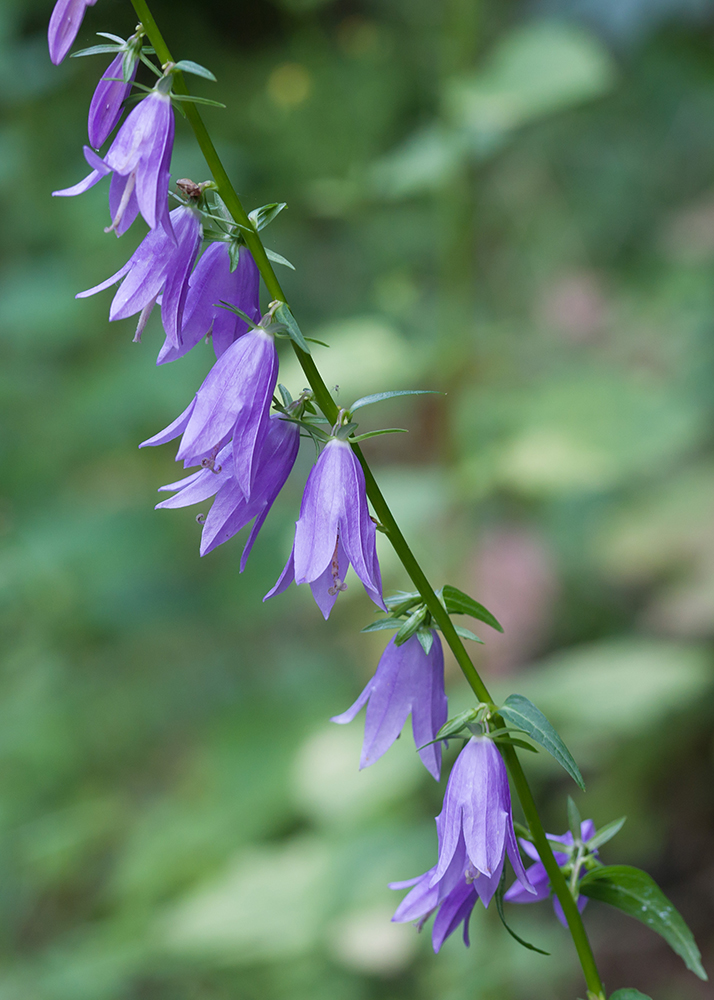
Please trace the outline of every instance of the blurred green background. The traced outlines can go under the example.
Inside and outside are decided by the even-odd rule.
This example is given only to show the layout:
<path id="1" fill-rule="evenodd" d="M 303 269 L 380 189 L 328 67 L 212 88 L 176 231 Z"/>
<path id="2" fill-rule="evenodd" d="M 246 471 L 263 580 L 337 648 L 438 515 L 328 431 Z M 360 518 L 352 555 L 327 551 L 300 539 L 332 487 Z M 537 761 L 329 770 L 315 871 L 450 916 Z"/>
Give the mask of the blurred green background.
<path id="1" fill-rule="evenodd" d="M 411 434 L 368 443 L 380 481 L 435 585 L 451 581 L 483 601 L 506 625 L 505 637 L 484 628 L 476 660 L 496 692 L 529 694 L 552 717 L 582 764 L 589 790 L 577 803 L 599 825 L 625 813 L 629 822 L 603 859 L 647 867 L 682 911 L 714 972 L 713 680 L 714 598 L 714 4 L 709 0 L 250 0 L 156 1 L 155 12 L 176 55 L 210 65 L 220 82 L 193 81 L 194 92 L 226 102 L 204 115 L 247 208 L 282 199 L 290 206 L 266 234 L 267 244 L 299 265 L 280 275 L 305 332 L 331 344 L 314 355 L 342 402 L 386 388 L 429 387 L 447 395 L 369 410 L 363 427 L 406 425 Z M 325 625 L 304 587 L 262 604 L 286 557 L 311 450 L 307 446 L 241 577 L 237 539 L 200 561 L 195 509 L 153 512 L 157 486 L 177 478 L 171 447 L 140 453 L 135 446 L 182 410 L 212 362 L 207 346 L 171 366 L 153 366 L 162 334 L 154 316 L 141 345 L 132 344 L 133 323 L 107 324 L 109 294 L 78 303 L 72 296 L 119 269 L 144 231 L 140 220 L 119 244 L 107 234 L 106 184 L 74 200 L 51 200 L 50 192 L 83 177 L 86 109 L 104 57 L 49 64 L 45 36 L 50 0 L 5 0 L 0 4 L 1 368 L 0 609 L 3 636 L 0 681 L 0 1000 L 432 1000 L 565 1000 L 583 992 L 571 945 L 546 903 L 509 910 L 515 929 L 554 954 L 548 959 L 522 950 L 504 933 L 494 912 L 475 911 L 469 951 L 455 935 L 435 959 L 426 933 L 388 923 L 399 897 L 386 884 L 424 871 L 435 859 L 434 817 L 443 793 L 420 766 L 408 733 L 375 768 L 357 772 L 362 723 L 332 726 L 374 670 L 385 636 L 357 634 L 374 610 L 354 581 Z M 637 986 L 659 1000 L 711 997 L 655 934 L 594 902 L 585 915 L 608 987 Z M 563 832 L 568 779 L 542 757 L 527 761 L 550 831 Z M 136 23 L 128 0 L 99 0 L 86 17 L 77 45 L 91 45 L 97 29 L 128 35 Z M 186 124 L 179 119 L 173 176 L 207 177 Z M 380 552 L 387 588 L 409 584 L 385 545 Z M 448 661 L 453 708 L 467 704 L 466 686 Z M 297 393 L 305 382 L 288 354 L 280 379 Z"/>

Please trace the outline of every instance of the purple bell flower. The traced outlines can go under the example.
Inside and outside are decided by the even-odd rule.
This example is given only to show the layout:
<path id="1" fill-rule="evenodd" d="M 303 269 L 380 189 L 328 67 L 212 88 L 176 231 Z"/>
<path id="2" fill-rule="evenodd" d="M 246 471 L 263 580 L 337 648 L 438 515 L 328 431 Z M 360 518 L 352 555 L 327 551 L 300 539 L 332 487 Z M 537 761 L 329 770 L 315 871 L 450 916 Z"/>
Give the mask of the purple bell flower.
<path id="1" fill-rule="evenodd" d="M 140 447 L 159 445 L 183 435 L 177 458 L 189 466 L 201 464 L 203 460 L 214 461 L 221 448 L 232 438 L 233 474 L 245 497 L 251 498 L 260 455 L 268 429 L 270 405 L 278 374 L 278 358 L 273 336 L 260 326 L 248 332 L 227 349 L 216 362 L 188 407 L 172 424 L 143 443 Z"/>
<path id="2" fill-rule="evenodd" d="M 340 591 L 347 589 L 344 580 L 348 567 L 352 565 L 370 597 L 379 608 L 386 610 L 382 596 L 381 576 L 376 551 L 376 528 L 368 512 L 364 473 L 350 445 L 345 441 L 331 437 L 311 471 L 306 484 L 296 528 L 293 549 L 280 578 L 264 600 L 283 592 L 293 580 L 298 584 L 309 583 L 315 600 L 327 620 Z"/>
<path id="3" fill-rule="evenodd" d="M 233 460 L 230 443 L 219 451 L 214 462 L 206 460 L 204 468 L 183 480 L 160 488 L 162 491 L 179 490 L 174 496 L 158 504 L 157 508 L 175 508 L 201 502 L 215 495 L 215 500 L 204 522 L 200 550 L 201 557 L 229 539 L 255 518 L 254 524 L 243 551 L 239 568 L 242 573 L 256 538 L 274 502 L 293 468 L 298 452 L 300 436 L 298 424 L 282 419 L 281 414 L 272 414 L 260 455 L 251 498 L 247 500 L 233 474 Z"/>
<path id="4" fill-rule="evenodd" d="M 82 22 L 87 7 L 95 4 L 97 0 L 57 0 L 50 19 L 48 30 L 48 44 L 51 61 L 56 65 L 62 62 L 74 42 Z"/>
<path id="5" fill-rule="evenodd" d="M 127 83 L 122 82 L 123 64 L 125 54 L 122 50 L 109 65 L 98 83 L 90 104 L 88 120 L 88 134 L 90 145 L 96 149 L 102 146 L 118 122 L 121 116 L 123 102 L 129 94 L 137 71 L 138 61 L 134 60 L 133 70 Z"/>
<path id="6" fill-rule="evenodd" d="M 120 270 L 98 285 L 77 294 L 75 298 L 85 298 L 104 290 L 123 280 L 112 301 L 109 316 L 110 321 L 128 318 L 138 312 L 140 316 L 134 340 L 138 341 L 158 296 L 162 294 L 161 311 L 167 344 L 178 344 L 188 286 L 188 279 L 199 250 L 202 237 L 202 227 L 199 213 L 190 205 L 182 205 L 171 212 L 170 217 L 175 239 L 170 239 L 165 230 L 158 228 L 150 231 L 129 260 Z"/>
<path id="7" fill-rule="evenodd" d="M 547 898 L 550 893 L 549 878 L 536 847 L 531 843 L 520 837 L 520 842 L 523 849 L 536 863 L 527 868 L 528 879 L 536 890 L 535 894 L 526 893 L 518 882 L 514 883 L 503 896 L 505 900 L 514 903 L 526 903 L 537 902 Z M 581 840 L 586 841 L 595 835 L 595 826 L 593 821 L 589 819 L 581 822 Z M 573 833 L 569 831 L 562 835 L 547 834 L 548 840 L 559 842 L 567 846 L 573 846 Z M 567 922 L 559 900 L 553 895 L 553 907 L 558 920 L 567 928 Z M 568 854 L 554 851 L 554 857 L 560 867 L 568 862 Z M 577 901 L 578 910 L 582 913 L 587 903 L 587 897 L 580 895 Z M 584 867 L 579 874 L 584 874 Z"/>
<path id="8" fill-rule="evenodd" d="M 236 306 L 257 323 L 260 317 L 259 288 L 259 271 L 247 247 L 241 247 L 237 269 L 231 273 L 228 246 L 222 242 L 213 242 L 204 252 L 190 277 L 179 347 L 174 347 L 167 341 L 159 355 L 159 364 L 182 356 L 204 337 L 211 335 L 216 357 L 220 357 L 249 327 L 234 311 L 221 307 L 221 302 L 227 302 Z"/>
<path id="9" fill-rule="evenodd" d="M 53 192 L 54 196 L 70 197 L 83 193 L 109 173 L 113 173 L 109 196 L 112 225 L 107 229 L 122 236 L 140 212 L 151 229 L 160 224 L 173 239 L 167 201 L 169 180 L 169 169 L 174 137 L 174 116 L 170 96 L 157 87 L 133 109 L 124 122 L 103 159 L 86 145 L 83 153 L 92 170 L 83 180 L 71 187 Z"/>
<path id="10" fill-rule="evenodd" d="M 432 630 L 432 645 L 428 655 L 415 635 L 398 647 L 393 637 L 382 654 L 376 672 L 352 706 L 342 714 L 332 717 L 331 721 L 342 724 L 351 722 L 362 707 L 367 703 L 364 739 L 360 761 L 360 769 L 376 762 L 394 742 L 400 734 L 408 715 L 411 713 L 414 740 L 423 764 L 436 780 L 440 778 L 442 743 L 434 743 L 435 735 L 447 719 L 447 699 L 444 692 L 444 663 L 442 646 L 436 632 Z"/>

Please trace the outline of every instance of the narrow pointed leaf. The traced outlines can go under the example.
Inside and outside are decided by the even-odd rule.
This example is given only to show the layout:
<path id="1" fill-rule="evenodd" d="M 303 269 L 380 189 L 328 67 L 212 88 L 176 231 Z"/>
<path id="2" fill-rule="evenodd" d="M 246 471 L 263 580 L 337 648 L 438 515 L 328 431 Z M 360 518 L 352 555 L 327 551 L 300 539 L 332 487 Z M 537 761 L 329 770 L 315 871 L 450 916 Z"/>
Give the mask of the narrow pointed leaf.
<path id="1" fill-rule="evenodd" d="M 450 738 L 455 736 L 465 729 L 470 722 L 474 722 L 478 715 L 478 709 L 469 709 L 460 713 L 456 716 L 449 720 L 436 732 L 436 741 L 440 740 Z"/>
<path id="2" fill-rule="evenodd" d="M 503 907 L 503 898 L 505 890 L 506 875 L 505 866 L 504 866 L 499 885 L 494 896 L 499 917 L 504 927 L 512 938 L 525 948 L 549 957 L 550 953 L 526 941 L 518 935 L 510 928 L 505 919 Z"/>
<path id="3" fill-rule="evenodd" d="M 503 634 L 504 629 L 493 615 L 481 604 L 457 588 L 450 585 L 445 585 L 442 592 L 444 603 L 449 614 L 466 614 L 489 625 Z"/>
<path id="4" fill-rule="evenodd" d="M 537 748 L 527 743 L 523 740 L 518 739 L 514 737 L 504 736 L 495 738 L 495 742 L 498 744 L 502 743 L 530 751 L 535 753 L 539 752 Z"/>
<path id="5" fill-rule="evenodd" d="M 425 606 L 419 606 L 402 625 L 395 637 L 395 645 L 399 646 L 405 643 L 423 624 L 428 613 Z"/>
<path id="6" fill-rule="evenodd" d="M 260 231 L 268 225 L 287 207 L 287 203 L 271 203 L 260 207 L 251 211 L 248 216 L 256 231 Z"/>
<path id="7" fill-rule="evenodd" d="M 576 804 L 570 795 L 568 795 L 567 802 L 567 811 L 569 827 L 575 841 L 580 840 L 582 819 Z"/>
<path id="8" fill-rule="evenodd" d="M 394 433 L 407 433 L 408 431 L 402 428 L 385 428 L 387 429 L 382 429 L 364 433 L 353 437 L 350 440 L 356 443 L 378 436 Z"/>
<path id="9" fill-rule="evenodd" d="M 264 247 L 266 255 L 272 262 L 280 264 L 287 267 L 292 270 L 295 270 L 295 266 L 286 258 L 274 251 L 266 247 Z"/>
<path id="10" fill-rule="evenodd" d="M 508 697 L 499 711 L 502 718 L 509 724 L 521 729 L 537 743 L 550 753 L 554 758 L 567 772 L 584 792 L 585 787 L 581 773 L 574 759 L 557 732 L 540 710 L 522 695 L 514 694 Z"/>
<path id="11" fill-rule="evenodd" d="M 71 58 L 75 58 L 98 54 L 118 53 L 124 45 L 123 41 L 121 45 L 114 45 L 102 44 L 93 46 L 71 53 Z"/>
<path id="12" fill-rule="evenodd" d="M 651 1000 L 651 998 L 634 988 L 624 988 L 618 990 L 610 996 L 609 1000 Z"/>
<path id="13" fill-rule="evenodd" d="M 349 409 L 350 413 L 357 409 L 394 397 L 427 394 L 443 394 L 434 390 L 397 390 L 393 391 L 387 391 L 366 396 L 355 401 Z"/>
<path id="14" fill-rule="evenodd" d="M 623 827 L 627 817 L 622 817 L 602 827 L 592 838 L 586 842 L 589 849 L 594 850 L 611 840 Z"/>
<path id="15" fill-rule="evenodd" d="M 388 629 L 396 629 L 401 627 L 404 623 L 403 619 L 399 618 L 388 617 L 380 619 L 361 629 L 361 632 L 365 633 L 378 631 Z"/>
<path id="16" fill-rule="evenodd" d="M 683 960 L 688 968 L 703 980 L 708 980 L 707 975 L 701 963 L 701 956 L 693 936 L 682 917 L 648 874 L 634 867 L 619 865 L 602 867 L 587 873 L 580 882 L 579 891 L 590 898 L 597 899 L 616 907 L 639 920 L 661 935 Z"/>
<path id="17" fill-rule="evenodd" d="M 301 331 L 290 310 L 283 301 L 274 312 L 274 316 L 276 321 L 283 324 L 289 336 L 304 353 L 310 354 L 310 349 Z"/>
<path id="18" fill-rule="evenodd" d="M 201 65 L 191 60 L 182 60 L 175 64 L 175 68 L 185 73 L 191 74 L 205 78 L 214 82 L 216 82 L 216 78 L 213 73 Z"/>
<path id="19" fill-rule="evenodd" d="M 433 632 L 429 629 L 422 628 L 417 631 L 416 636 L 426 655 L 429 655 L 433 644 L 434 638 Z"/>
<path id="20" fill-rule="evenodd" d="M 177 101 L 211 106 L 225 109 L 226 105 L 220 102 L 211 99 L 203 98 L 191 95 L 185 95 L 177 94 L 172 92 L 172 100 Z"/>
<path id="21" fill-rule="evenodd" d="M 477 642 L 484 645 L 484 641 L 480 639 L 477 635 L 468 629 L 461 626 L 453 625 L 456 632 L 461 638 Z"/>

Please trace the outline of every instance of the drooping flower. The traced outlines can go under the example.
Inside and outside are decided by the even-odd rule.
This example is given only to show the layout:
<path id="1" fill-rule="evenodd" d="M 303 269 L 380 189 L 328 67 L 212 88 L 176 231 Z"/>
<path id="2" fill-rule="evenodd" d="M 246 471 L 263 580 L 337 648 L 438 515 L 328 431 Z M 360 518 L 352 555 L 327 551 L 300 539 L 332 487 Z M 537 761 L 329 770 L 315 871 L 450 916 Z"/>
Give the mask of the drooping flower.
<path id="1" fill-rule="evenodd" d="M 57 0 L 50 19 L 48 30 L 48 44 L 51 61 L 56 65 L 62 62 L 74 42 L 82 22 L 87 7 L 95 4 L 97 0 Z"/>
<path id="2" fill-rule="evenodd" d="M 88 134 L 90 145 L 97 150 L 102 146 L 118 122 L 121 116 L 123 103 L 130 92 L 139 61 L 134 60 L 132 72 L 127 82 L 122 82 L 123 67 L 125 55 L 121 50 L 107 68 L 97 85 L 90 104 L 88 119 Z"/>
<path id="3" fill-rule="evenodd" d="M 174 116 L 170 96 L 166 91 L 165 76 L 157 85 L 131 112 L 122 125 L 103 160 L 88 146 L 84 146 L 84 155 L 92 170 L 83 180 L 71 187 L 53 192 L 54 196 L 70 197 L 83 193 L 109 173 L 113 173 L 110 189 L 109 200 L 112 224 L 107 231 L 114 231 L 119 235 L 126 231 L 140 211 L 151 230 L 160 224 L 172 238 L 167 200 L 168 196 L 169 169 L 174 137 Z"/>
<path id="4" fill-rule="evenodd" d="M 232 438 L 233 475 L 245 497 L 250 500 L 260 455 L 268 429 L 270 404 L 277 380 L 278 359 L 273 336 L 260 326 L 249 331 L 224 352 L 216 362 L 192 401 L 172 424 L 143 443 L 139 447 L 160 445 L 183 434 L 177 457 L 187 466 L 199 465 L 205 459 L 213 461 L 222 447 Z"/>
<path id="5" fill-rule="evenodd" d="M 238 267 L 231 273 L 228 246 L 222 242 L 213 242 L 203 253 L 190 277 L 179 347 L 172 347 L 167 340 L 159 355 L 159 364 L 182 356 L 204 337 L 210 334 L 216 357 L 220 357 L 231 344 L 247 331 L 248 325 L 234 312 L 221 306 L 222 301 L 238 307 L 256 323 L 260 317 L 259 288 L 259 271 L 247 247 L 240 247 Z"/>
<path id="6" fill-rule="evenodd" d="M 376 672 L 352 706 L 340 715 L 333 717 L 331 721 L 342 724 L 350 722 L 367 702 L 364 739 L 360 761 L 360 769 L 372 764 L 380 758 L 399 736 L 407 717 L 411 713 L 414 740 L 423 763 L 436 780 L 440 778 L 441 760 L 441 743 L 434 743 L 436 733 L 447 720 L 447 699 L 444 692 L 444 666 L 442 645 L 436 632 L 432 630 L 432 644 L 428 655 L 415 635 L 398 647 L 392 637 L 381 657 Z"/>
<path id="7" fill-rule="evenodd" d="M 233 474 L 233 460 L 230 443 L 219 451 L 214 462 L 207 460 L 201 470 L 180 481 L 160 488 L 162 491 L 179 490 L 174 496 L 158 504 L 157 508 L 175 508 L 201 502 L 215 495 L 215 500 L 204 522 L 200 550 L 201 557 L 229 539 L 255 518 L 254 524 L 243 551 L 240 567 L 242 573 L 256 538 L 274 502 L 288 477 L 297 457 L 300 437 L 298 424 L 282 419 L 281 414 L 272 414 L 259 458 L 251 499 L 247 500 Z"/>
<path id="8" fill-rule="evenodd" d="M 468 919 L 478 897 L 487 908 L 498 887 L 507 855 L 524 891 L 535 894 L 521 861 L 513 827 L 509 786 L 504 763 L 492 740 L 485 736 L 474 736 L 469 740 L 454 764 L 448 782 L 442 811 L 436 820 L 439 843 L 438 864 L 417 879 L 390 884 L 394 890 L 414 886 L 396 910 L 393 920 L 397 922 L 419 921 L 419 927 L 438 908 L 433 931 L 434 950 L 438 951 L 446 937 L 464 921 L 464 941 L 468 945 Z"/>
<path id="9" fill-rule="evenodd" d="M 167 344 L 178 344 L 190 274 L 198 252 L 202 237 L 202 228 L 199 213 L 190 205 L 182 205 L 171 212 L 170 218 L 175 238 L 171 240 L 164 229 L 157 228 L 150 231 L 125 265 L 109 278 L 92 288 L 77 294 L 75 298 L 85 298 L 104 290 L 122 280 L 110 307 L 109 321 L 124 319 L 136 313 L 140 314 L 135 340 L 139 340 L 144 327 L 158 296 L 162 293 L 161 312 Z"/>
<path id="10" fill-rule="evenodd" d="M 368 511 L 364 474 L 351 446 L 346 442 L 333 437 L 329 440 L 307 480 L 296 528 L 293 549 L 280 578 L 264 600 L 283 592 L 293 580 L 298 584 L 309 583 L 315 600 L 327 620 L 340 591 L 347 589 L 343 579 L 351 563 L 373 602 L 384 611 L 381 577 L 376 551 L 376 529 Z"/>
<path id="11" fill-rule="evenodd" d="M 472 736 L 462 750 L 453 766 L 446 789 L 442 811 L 436 820 L 439 839 L 439 858 L 430 884 L 435 885 L 443 879 L 450 879 L 463 868 L 459 845 L 463 843 L 468 863 L 467 867 L 475 879 L 483 877 L 491 881 L 492 892 L 479 887 L 479 894 L 487 906 L 498 883 L 507 853 L 518 880 L 528 892 L 534 892 L 523 867 L 514 833 L 509 785 L 504 762 L 492 740 L 486 736 Z"/>
<path id="12" fill-rule="evenodd" d="M 526 872 L 529 880 L 536 890 L 535 894 L 525 893 L 521 885 L 517 882 L 512 885 L 504 895 L 504 899 L 513 903 L 526 903 L 537 902 L 547 898 L 550 893 L 549 877 L 535 845 L 520 837 L 520 842 L 523 849 L 536 863 L 530 866 Z M 595 835 L 595 823 L 589 819 L 581 822 L 581 838 L 584 843 Z M 568 847 L 572 847 L 574 840 L 572 832 L 568 831 L 563 835 L 547 835 L 548 840 L 559 842 Z M 561 923 L 567 927 L 567 922 L 559 900 L 553 895 L 552 900 L 555 913 Z M 559 866 L 565 865 L 569 859 L 569 853 L 554 852 L 554 857 Z M 587 903 L 587 897 L 580 895 L 577 901 L 578 910 L 582 913 Z M 578 874 L 584 874 L 584 869 Z"/>

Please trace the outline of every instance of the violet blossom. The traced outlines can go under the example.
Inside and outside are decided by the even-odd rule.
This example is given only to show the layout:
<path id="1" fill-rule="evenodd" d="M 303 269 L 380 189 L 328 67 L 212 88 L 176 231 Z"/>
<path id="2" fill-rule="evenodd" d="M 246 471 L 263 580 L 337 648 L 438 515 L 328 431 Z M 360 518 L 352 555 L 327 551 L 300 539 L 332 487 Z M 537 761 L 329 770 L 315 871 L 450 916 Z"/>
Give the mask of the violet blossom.
<path id="1" fill-rule="evenodd" d="M 444 663 L 441 643 L 435 631 L 431 629 L 432 643 L 429 653 L 425 652 L 417 636 L 413 636 L 398 647 L 393 637 L 382 654 L 376 672 L 352 706 L 340 715 L 334 716 L 331 721 L 342 724 L 350 722 L 367 702 L 364 739 L 360 761 L 360 769 L 372 764 L 380 758 L 399 736 L 407 717 L 411 712 L 413 736 L 422 762 L 435 779 L 439 781 L 441 765 L 441 742 L 433 742 L 438 731 L 447 720 L 447 699 L 444 692 Z"/>
<path id="2" fill-rule="evenodd" d="M 177 345 L 179 341 L 189 276 L 199 250 L 202 237 L 202 227 L 199 213 L 190 205 L 182 205 L 169 213 L 174 235 L 172 240 L 162 228 L 151 229 L 130 259 L 121 269 L 100 284 L 77 294 L 75 298 L 85 298 L 104 290 L 122 280 L 110 307 L 109 320 L 113 321 L 127 318 L 138 312 L 140 316 L 134 340 L 138 341 L 158 296 L 162 293 L 161 310 L 162 320 L 166 336 L 166 344 Z"/>
<path id="3" fill-rule="evenodd" d="M 174 137 L 174 115 L 169 94 L 165 90 L 169 78 L 164 77 L 158 84 L 130 113 L 120 128 L 104 158 L 99 157 L 88 145 L 84 147 L 85 158 L 92 170 L 84 179 L 71 187 L 53 192 L 54 196 L 70 197 L 83 193 L 108 174 L 113 174 L 110 186 L 109 201 L 112 224 L 107 231 L 115 231 L 118 236 L 125 233 L 140 211 L 151 230 L 160 224 L 173 239 L 167 201 L 169 180 L 169 169 Z"/>
<path id="4" fill-rule="evenodd" d="M 526 854 L 536 862 L 527 869 L 527 877 L 536 890 L 535 894 L 525 893 L 521 885 L 517 882 L 508 889 L 504 896 L 505 900 L 515 903 L 526 903 L 537 902 L 547 898 L 550 893 L 549 877 L 535 845 L 520 837 L 521 845 Z M 595 826 L 593 821 L 589 819 L 581 822 L 581 841 L 586 842 L 595 835 Z M 574 840 L 572 832 L 568 831 L 563 835 L 546 834 L 549 841 L 559 842 L 568 847 L 572 847 Z M 552 900 L 555 913 L 559 921 L 567 928 L 567 921 L 560 902 L 554 894 Z M 554 857 L 560 868 L 570 860 L 570 854 L 554 851 Z M 587 903 L 587 897 L 580 895 L 577 900 L 578 909 L 582 913 Z M 578 875 L 584 874 L 584 867 Z M 597 851 L 593 852 L 597 856 Z"/>
<path id="5" fill-rule="evenodd" d="M 231 273 L 228 246 L 225 242 L 213 242 L 203 253 L 190 277 L 179 346 L 173 346 L 167 340 L 159 355 L 159 363 L 170 361 L 182 356 L 204 337 L 211 336 L 216 357 L 220 357 L 235 340 L 247 331 L 249 325 L 236 313 L 220 304 L 226 302 L 237 307 L 256 323 L 260 317 L 259 288 L 259 271 L 247 247 L 240 247 L 238 267 Z"/>
<path id="6" fill-rule="evenodd" d="M 351 563 L 373 602 L 384 611 L 381 577 L 376 551 L 376 529 L 368 511 L 364 474 L 349 442 L 334 437 L 329 440 L 309 475 L 302 499 L 292 552 L 280 577 L 264 600 L 283 592 L 293 580 L 296 584 L 309 583 L 314 597 L 326 620 L 340 592 L 346 589 L 345 576 Z"/>
<path id="7" fill-rule="evenodd" d="M 300 437 L 298 425 L 274 413 L 269 420 L 267 433 L 260 454 L 253 488 L 250 500 L 246 499 L 233 473 L 233 459 L 230 444 L 225 445 L 217 454 L 214 461 L 206 460 L 203 468 L 181 481 L 161 487 L 161 491 L 178 490 L 176 494 L 158 504 L 157 508 L 175 508 L 201 502 L 215 495 L 215 500 L 204 522 L 200 550 L 201 557 L 230 538 L 255 518 L 254 524 L 243 551 L 239 568 L 242 573 L 256 538 L 274 502 L 288 477 L 297 457 Z"/>
<path id="8" fill-rule="evenodd" d="M 124 100 L 129 95 L 137 71 L 138 61 L 134 59 L 131 73 L 126 83 L 122 80 L 125 53 L 122 49 L 107 68 L 97 85 L 90 104 L 88 119 L 88 134 L 90 145 L 96 149 L 102 146 L 120 119 Z"/>
<path id="9" fill-rule="evenodd" d="M 245 497 L 250 500 L 260 455 L 268 429 L 270 404 L 277 380 L 278 359 L 273 336 L 260 326 L 245 334 L 226 350 L 216 362 L 188 407 L 165 429 L 142 443 L 140 447 L 160 445 L 183 434 L 177 457 L 187 466 L 199 465 L 203 460 L 214 461 L 220 449 L 232 438 L 233 474 Z"/>
<path id="10" fill-rule="evenodd" d="M 97 0 L 57 0 L 50 19 L 48 30 L 48 44 L 51 61 L 56 65 L 62 62 L 74 42 L 82 22 L 87 7 L 95 4 Z"/>

